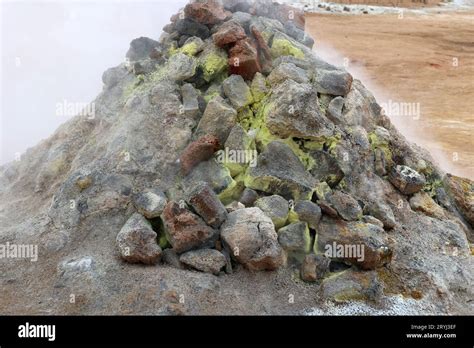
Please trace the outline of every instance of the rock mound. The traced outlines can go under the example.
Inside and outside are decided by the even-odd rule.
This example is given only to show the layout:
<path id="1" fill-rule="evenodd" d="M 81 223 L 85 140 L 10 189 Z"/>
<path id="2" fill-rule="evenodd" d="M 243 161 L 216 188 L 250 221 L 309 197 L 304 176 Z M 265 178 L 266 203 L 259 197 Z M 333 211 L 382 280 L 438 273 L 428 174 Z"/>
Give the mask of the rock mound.
<path id="1" fill-rule="evenodd" d="M 317 301 L 369 301 L 383 306 L 384 297 L 401 294 L 428 303 L 432 313 L 470 313 L 474 266 L 469 242 L 473 242 L 473 182 L 445 174 L 425 151 L 406 141 L 383 113 L 372 94 L 349 73 L 318 58 L 314 40 L 304 33 L 304 14 L 299 10 L 269 1 L 233 0 L 193 1 L 171 19 L 160 39 L 140 38 L 133 40 L 126 55 L 128 61 L 103 73 L 104 90 L 95 101 L 95 118 L 76 117 L 59 128 L 53 136 L 31 149 L 18 161 L 0 167 L 0 206 L 1 242 L 39 244 L 39 261 L 18 269 L 15 261 L 3 259 L 1 313 L 223 314 L 300 313 L 319 306 Z M 86 257 L 88 266 L 66 271 L 62 268 Z M 72 305 L 66 300 L 71 293 L 81 294 L 81 301 Z M 298 304 L 284 304 L 289 293 L 299 297 Z M 28 281 L 36 273 L 44 276 Z M 37 302 L 22 301 L 30 296 Z M 175 300 L 178 293 L 186 300 Z"/>

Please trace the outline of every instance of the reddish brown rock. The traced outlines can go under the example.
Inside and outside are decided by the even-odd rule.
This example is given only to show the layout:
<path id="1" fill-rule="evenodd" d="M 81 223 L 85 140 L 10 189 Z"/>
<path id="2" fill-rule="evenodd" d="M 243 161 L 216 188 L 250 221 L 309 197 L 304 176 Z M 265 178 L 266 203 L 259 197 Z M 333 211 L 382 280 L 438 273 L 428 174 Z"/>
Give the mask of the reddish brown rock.
<path id="1" fill-rule="evenodd" d="M 207 224 L 214 228 L 218 228 L 224 222 L 227 217 L 227 211 L 226 209 L 215 193 L 208 184 L 204 182 L 199 182 L 188 194 L 188 202 L 193 207 L 194 211 L 202 217 Z"/>
<path id="2" fill-rule="evenodd" d="M 252 80 L 256 72 L 261 72 L 261 66 L 258 58 L 258 54 L 256 45 L 248 38 L 238 41 L 229 51 L 229 74 L 234 74 L 241 75 L 244 79 L 248 80 Z"/>
<path id="3" fill-rule="evenodd" d="M 260 51 L 264 59 L 268 61 L 271 61 L 271 52 L 269 47 L 266 41 L 263 37 L 261 33 L 254 27 L 256 26 L 252 26 L 251 31 L 253 35 L 255 38 L 258 48 Z"/>
<path id="4" fill-rule="evenodd" d="M 231 20 L 232 21 L 225 22 L 213 36 L 212 36 L 214 44 L 221 48 L 234 43 L 242 39 L 246 38 L 246 34 L 244 28 L 240 24 L 236 22 Z"/>
<path id="5" fill-rule="evenodd" d="M 208 247 L 212 246 L 217 235 L 215 230 L 210 227 L 198 216 L 175 202 L 169 202 L 165 208 L 163 215 L 163 219 L 168 240 L 176 253 L 181 253 L 190 250 L 202 247 Z"/>
<path id="6" fill-rule="evenodd" d="M 212 135 L 206 135 L 193 142 L 189 144 L 183 152 L 180 158 L 181 169 L 183 174 L 186 175 L 198 164 L 203 161 L 210 159 L 219 148 L 220 146 L 218 138 Z"/>
<path id="7" fill-rule="evenodd" d="M 214 25 L 223 21 L 232 14 L 224 10 L 223 6 L 216 0 L 208 0 L 205 2 L 197 2 L 188 4 L 184 9 L 185 16 L 205 25 Z"/>

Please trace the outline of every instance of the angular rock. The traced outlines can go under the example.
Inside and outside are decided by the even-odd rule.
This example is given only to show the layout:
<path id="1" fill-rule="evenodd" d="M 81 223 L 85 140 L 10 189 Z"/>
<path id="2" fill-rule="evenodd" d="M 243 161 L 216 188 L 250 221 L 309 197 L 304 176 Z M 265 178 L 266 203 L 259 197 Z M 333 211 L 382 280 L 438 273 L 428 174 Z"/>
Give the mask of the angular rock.
<path id="1" fill-rule="evenodd" d="M 313 176 L 305 170 L 304 166 L 288 145 L 280 141 L 272 141 L 266 148 L 257 158 L 257 165 L 248 169 L 245 179 L 245 186 L 257 190 L 273 194 L 277 194 L 282 196 L 287 199 L 297 200 L 310 198 L 317 183 Z"/>
<path id="2" fill-rule="evenodd" d="M 412 210 L 420 212 L 428 216 L 440 219 L 446 218 L 444 211 L 426 192 L 421 191 L 416 193 L 410 198 L 409 203 Z"/>
<path id="3" fill-rule="evenodd" d="M 163 191 L 159 189 L 151 189 L 138 193 L 134 198 L 134 205 L 138 212 L 147 218 L 151 219 L 159 217 L 163 211 L 167 203 L 167 198 Z"/>
<path id="4" fill-rule="evenodd" d="M 250 165 L 255 165 L 257 158 L 257 152 L 253 140 L 242 127 L 240 124 L 236 124 L 232 129 L 225 143 L 225 150 L 228 151 L 227 154 L 223 150 L 220 158 L 218 155 L 218 161 L 222 156 L 222 159 L 226 166 L 230 171 L 233 177 L 245 171 L 246 167 Z M 236 154 L 242 154 L 237 156 L 233 156 Z"/>
<path id="5" fill-rule="evenodd" d="M 314 150 L 309 153 L 312 158 L 314 159 L 315 163 L 314 167 L 309 172 L 319 181 L 323 181 L 327 183 L 330 187 L 334 187 L 344 178 L 344 173 L 341 168 L 337 160 L 325 151 L 318 150 Z"/>
<path id="6" fill-rule="evenodd" d="M 207 0 L 204 2 L 196 2 L 187 4 L 184 9 L 185 16 L 198 22 L 205 25 L 214 25 L 224 21 L 228 17 L 231 15 L 228 11 L 225 11 L 223 7 L 219 1 L 215 0 Z"/>
<path id="7" fill-rule="evenodd" d="M 193 57 L 187 55 L 183 53 L 178 53 L 172 56 L 174 57 L 168 61 L 168 69 L 167 73 L 173 80 L 178 81 L 183 81 L 188 79 L 194 76 L 196 72 L 197 60 Z"/>
<path id="8" fill-rule="evenodd" d="M 258 57 L 258 53 L 256 47 L 249 38 L 247 38 L 238 41 L 229 51 L 229 60 L 228 58 L 229 73 L 232 74 L 240 75 L 246 80 L 252 80 L 255 74 L 262 71 Z"/>
<path id="9" fill-rule="evenodd" d="M 213 245 L 214 241 L 218 238 L 218 233 L 210 227 L 198 216 L 185 208 L 181 208 L 179 204 L 171 201 L 166 206 L 162 216 L 167 237 L 175 252 L 180 253 L 193 249 L 200 248 Z"/>
<path id="10" fill-rule="evenodd" d="M 214 249 L 200 249 L 186 252 L 182 254 L 179 259 L 182 263 L 187 265 L 195 269 L 206 273 L 210 273 L 218 275 L 222 268 L 226 266 L 226 259 L 224 255 L 218 251 Z"/>
<path id="11" fill-rule="evenodd" d="M 319 93 L 332 95 L 339 96 L 346 96 L 350 91 L 353 78 L 350 74 L 345 71 L 337 70 L 325 70 L 317 69 L 314 76 L 316 89 Z"/>
<path id="12" fill-rule="evenodd" d="M 216 33 L 212 36 L 214 44 L 220 47 L 224 47 L 228 45 L 232 44 L 242 39 L 246 38 L 246 34 L 244 29 L 237 21 L 230 20 L 221 25 Z"/>
<path id="13" fill-rule="evenodd" d="M 180 19 L 176 22 L 175 29 L 178 32 L 182 35 L 193 36 L 199 37 L 204 40 L 210 36 L 210 32 L 208 27 L 189 18 Z"/>
<path id="14" fill-rule="evenodd" d="M 188 37 L 186 34 L 181 37 L 184 41 L 185 40 L 182 45 L 180 45 L 179 53 L 180 52 L 190 56 L 194 56 L 201 52 L 205 46 L 205 44 L 200 37 L 192 36 L 194 37 Z"/>
<path id="15" fill-rule="evenodd" d="M 281 56 L 292 56 L 299 59 L 305 59 L 305 54 L 308 50 L 308 48 L 293 39 L 285 34 L 281 32 L 277 31 L 274 35 L 271 45 L 271 56 L 275 59 Z"/>
<path id="16" fill-rule="evenodd" d="M 288 218 L 289 210 L 289 205 L 287 200 L 280 196 L 276 195 L 272 195 L 259 198 L 255 201 L 254 206 L 259 208 L 263 211 L 266 216 L 270 217 L 277 230 L 285 225 Z"/>
<path id="17" fill-rule="evenodd" d="M 201 182 L 206 182 L 222 200 L 223 199 L 222 195 L 232 194 L 231 190 L 235 188 L 236 183 L 232 178 L 228 169 L 223 164 L 219 163 L 212 157 L 210 160 L 199 163 L 182 181 L 182 185 L 185 191 L 190 191 Z M 228 197 L 229 199 L 234 197 Z"/>
<path id="18" fill-rule="evenodd" d="M 231 130 L 235 125 L 237 121 L 237 112 L 225 102 L 223 98 L 219 96 L 216 96 L 210 100 L 198 125 L 196 131 L 196 135 L 207 134 L 214 135 L 218 139 L 220 144 L 225 144 Z"/>
<path id="19" fill-rule="evenodd" d="M 154 264 L 160 260 L 162 251 L 156 241 L 157 235 L 153 230 L 150 223 L 141 215 L 135 212 L 127 221 L 118 234 L 116 238 L 117 245 L 119 249 L 121 257 L 126 261 L 132 263 Z"/>
<path id="20" fill-rule="evenodd" d="M 331 268 L 329 268 L 331 260 L 323 255 L 319 254 L 318 255 L 314 254 L 308 254 L 304 259 L 302 264 L 300 273 L 301 279 L 307 282 L 314 282 L 322 280 L 329 272 Z"/>
<path id="21" fill-rule="evenodd" d="M 154 71 L 155 71 L 160 62 L 156 60 L 149 59 L 146 59 L 132 63 L 132 70 L 135 75 L 144 75 L 149 74 Z"/>
<path id="22" fill-rule="evenodd" d="M 185 176 L 189 174 L 191 170 L 201 162 L 206 161 L 213 157 L 214 153 L 219 149 L 220 145 L 219 139 L 215 136 L 211 135 L 206 135 L 193 142 L 189 144 L 183 152 L 180 157 L 181 170 Z"/>
<path id="23" fill-rule="evenodd" d="M 294 81 L 298 83 L 309 83 L 309 77 L 306 71 L 298 67 L 292 63 L 281 63 L 274 69 L 268 77 L 267 81 L 272 85 L 276 85 L 288 79 L 292 79 Z"/>
<path id="24" fill-rule="evenodd" d="M 368 213 L 379 220 L 383 223 L 383 227 L 387 229 L 393 229 L 396 225 L 396 221 L 392 210 L 387 204 L 377 201 L 373 202 L 368 202 L 364 207 L 364 212 Z"/>
<path id="25" fill-rule="evenodd" d="M 245 107 L 253 103 L 253 97 L 249 87 L 248 87 L 241 75 L 232 75 L 223 81 L 222 86 L 225 95 L 231 102 L 233 106 L 236 110 L 240 110 Z"/>
<path id="26" fill-rule="evenodd" d="M 381 228 L 384 228 L 384 226 L 383 222 L 376 218 L 370 215 L 364 215 L 363 217 L 362 215 L 361 221 L 368 224 L 372 224 Z"/>
<path id="27" fill-rule="evenodd" d="M 127 69 L 124 65 L 119 65 L 119 66 L 107 69 L 103 74 L 102 76 L 102 80 L 104 84 L 107 89 L 114 87 L 116 85 L 129 73 Z"/>
<path id="28" fill-rule="evenodd" d="M 327 215 L 333 218 L 337 218 L 339 216 L 338 213 L 331 204 L 326 201 L 322 200 L 318 200 L 318 205 L 320 206 L 322 213 Z"/>
<path id="29" fill-rule="evenodd" d="M 160 43 L 152 39 L 145 37 L 141 37 L 131 41 L 129 49 L 125 56 L 131 61 L 136 61 L 144 59 L 149 58 L 151 52 L 156 48 L 161 47 Z"/>
<path id="30" fill-rule="evenodd" d="M 249 13 L 238 11 L 232 14 L 232 20 L 238 23 L 246 30 L 248 30 L 250 23 L 252 19 L 252 15 Z"/>
<path id="31" fill-rule="evenodd" d="M 249 188 L 245 188 L 242 193 L 241 197 L 239 198 L 239 202 L 241 202 L 245 207 L 249 207 L 253 206 L 255 202 L 258 198 L 258 193 L 254 190 Z"/>
<path id="32" fill-rule="evenodd" d="M 247 0 L 223 0 L 223 5 L 226 10 L 233 12 L 248 14 L 250 15 L 249 13 L 251 9 L 251 5 L 249 1 Z"/>
<path id="33" fill-rule="evenodd" d="M 379 280 L 375 271 L 363 272 L 350 269 L 333 276 L 326 278 L 322 283 L 320 290 L 321 296 L 324 300 L 331 300 L 339 303 L 356 301 L 377 302 L 383 294 L 383 287 Z"/>
<path id="34" fill-rule="evenodd" d="M 260 102 L 268 93 L 269 89 L 266 83 L 266 81 L 265 77 L 261 73 L 257 72 L 254 77 L 251 84 L 251 91 L 255 102 Z"/>
<path id="35" fill-rule="evenodd" d="M 250 270 L 274 270 L 284 265 L 285 261 L 285 254 L 278 242 L 278 237 L 271 219 L 266 216 L 258 207 L 237 210 L 229 214 L 228 218 L 221 228 L 221 237 L 228 249 L 233 259 L 242 264 Z"/>
<path id="36" fill-rule="evenodd" d="M 307 223 L 303 222 L 295 222 L 279 229 L 278 232 L 278 240 L 283 249 L 289 252 L 302 253 L 307 253 L 311 251 L 311 238 L 308 227 Z"/>
<path id="37" fill-rule="evenodd" d="M 226 76 L 228 68 L 228 57 L 226 51 L 216 46 L 211 42 L 207 42 L 207 46 L 204 47 L 203 52 L 199 56 L 199 67 L 202 72 L 202 77 L 204 81 L 208 83 L 215 80 L 218 80 L 220 85 L 221 78 L 222 79 Z"/>
<path id="38" fill-rule="evenodd" d="M 225 221 L 227 214 L 226 209 L 213 190 L 207 183 L 202 182 L 197 184 L 191 191 L 187 193 L 188 198 L 188 202 L 193 208 L 196 213 L 201 216 L 208 225 L 214 228 L 219 228 L 221 224 Z"/>
<path id="39" fill-rule="evenodd" d="M 288 79 L 274 88 L 264 110 L 264 120 L 269 130 L 272 134 L 282 138 L 294 137 L 309 138 L 309 139 L 332 135 L 334 126 L 322 115 L 319 107 L 315 101 L 318 99 L 317 94 L 310 84 L 300 84 L 290 79 Z"/>
<path id="40" fill-rule="evenodd" d="M 180 269 L 184 269 L 184 267 L 179 258 L 181 257 L 171 248 L 167 248 L 169 249 L 164 249 L 162 253 L 162 258 L 163 262 L 173 267 Z"/>
<path id="41" fill-rule="evenodd" d="M 352 197 L 350 195 L 340 191 L 334 191 L 327 199 L 328 201 L 335 209 L 342 218 L 347 221 L 357 220 L 362 217 L 362 209 L 357 201 Z"/>
<path id="42" fill-rule="evenodd" d="M 422 189 L 426 182 L 424 177 L 410 167 L 402 165 L 394 166 L 389 174 L 389 179 L 392 184 L 402 193 L 406 195 L 410 195 L 419 191 Z"/>
<path id="43" fill-rule="evenodd" d="M 285 23 L 284 24 L 285 30 L 288 35 L 306 46 L 311 49 L 313 47 L 314 43 L 314 42 L 313 38 L 304 31 L 297 27 L 297 26 L 294 22 L 290 21 L 289 21 Z"/>
<path id="44" fill-rule="evenodd" d="M 462 215 L 473 228 L 474 226 L 474 185 L 472 181 L 466 178 L 459 177 L 449 174 L 444 177 L 444 184 L 446 188 L 448 194 L 453 200 L 456 206 Z"/>
<path id="45" fill-rule="evenodd" d="M 233 202 L 225 206 L 226 209 L 228 213 L 241 209 L 244 209 L 245 207 L 246 206 L 237 201 L 233 201 Z"/>
<path id="46" fill-rule="evenodd" d="M 181 88 L 181 93 L 183 106 L 185 115 L 189 116 L 192 118 L 196 118 L 200 114 L 199 101 L 199 97 L 200 95 L 198 90 L 194 88 L 193 84 L 185 83 Z"/>
<path id="47" fill-rule="evenodd" d="M 356 265 L 365 270 L 378 268 L 390 262 L 392 257 L 392 251 L 388 246 L 384 237 L 384 230 L 376 225 L 359 222 L 346 222 L 342 220 L 323 219 L 319 224 L 317 241 L 314 247 L 316 253 L 320 252 L 325 254 L 326 257 Z"/>
<path id="48" fill-rule="evenodd" d="M 297 214 L 298 220 L 308 223 L 309 227 L 316 230 L 322 215 L 320 207 L 315 203 L 309 200 L 301 200 L 296 203 L 294 207 L 294 212 Z"/>
<path id="49" fill-rule="evenodd" d="M 344 98 L 340 96 L 337 97 L 332 99 L 328 106 L 326 113 L 326 117 L 330 120 L 335 124 L 342 124 L 343 120 L 342 115 L 342 111 L 344 104 Z"/>

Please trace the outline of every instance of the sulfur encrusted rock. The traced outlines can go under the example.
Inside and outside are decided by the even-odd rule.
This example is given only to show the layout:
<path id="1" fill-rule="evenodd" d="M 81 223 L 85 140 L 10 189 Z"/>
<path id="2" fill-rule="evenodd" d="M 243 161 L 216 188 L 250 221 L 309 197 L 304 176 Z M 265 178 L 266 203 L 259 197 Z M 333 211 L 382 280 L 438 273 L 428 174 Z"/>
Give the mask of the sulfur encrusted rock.
<path id="1" fill-rule="evenodd" d="M 272 195 L 259 198 L 255 201 L 254 206 L 259 208 L 271 219 L 274 224 L 276 229 L 278 229 L 283 226 L 284 226 L 288 218 L 289 210 L 289 205 L 287 200 L 280 196 L 276 195 Z"/>

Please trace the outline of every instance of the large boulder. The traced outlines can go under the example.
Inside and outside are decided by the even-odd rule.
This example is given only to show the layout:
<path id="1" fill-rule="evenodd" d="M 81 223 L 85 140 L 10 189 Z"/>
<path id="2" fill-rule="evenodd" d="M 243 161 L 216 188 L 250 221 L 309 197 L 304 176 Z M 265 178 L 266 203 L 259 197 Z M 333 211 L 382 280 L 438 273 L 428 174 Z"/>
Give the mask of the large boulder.
<path id="1" fill-rule="evenodd" d="M 237 210 L 229 214 L 228 218 L 221 228 L 221 237 L 229 251 L 232 258 L 251 270 L 274 270 L 282 266 L 285 262 L 285 254 L 278 242 L 273 222 L 257 207 Z"/>
<path id="2" fill-rule="evenodd" d="M 160 260 L 162 251 L 157 242 L 157 235 L 153 230 L 151 225 L 142 215 L 135 213 L 129 218 L 116 237 L 116 242 L 119 249 L 120 255 L 125 261 L 132 263 L 154 264 Z"/>
<path id="3" fill-rule="evenodd" d="M 214 242 L 218 237 L 218 232 L 213 229 L 209 226 L 198 216 L 176 202 L 171 201 L 166 206 L 162 216 L 167 237 L 175 252 L 180 253 L 193 249 L 212 246 Z"/>
<path id="4" fill-rule="evenodd" d="M 245 185 L 250 188 L 273 194 L 277 194 L 282 196 L 287 199 L 306 199 L 310 198 L 317 183 L 316 179 L 308 172 L 305 170 L 304 166 L 288 145 L 281 141 L 272 141 L 266 148 L 257 158 L 257 165 L 254 167 L 249 167 L 245 179 Z"/>

